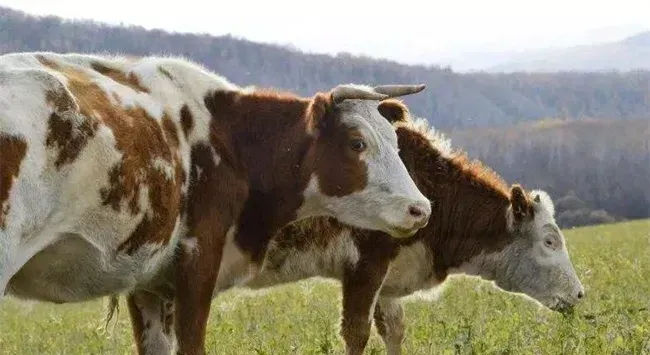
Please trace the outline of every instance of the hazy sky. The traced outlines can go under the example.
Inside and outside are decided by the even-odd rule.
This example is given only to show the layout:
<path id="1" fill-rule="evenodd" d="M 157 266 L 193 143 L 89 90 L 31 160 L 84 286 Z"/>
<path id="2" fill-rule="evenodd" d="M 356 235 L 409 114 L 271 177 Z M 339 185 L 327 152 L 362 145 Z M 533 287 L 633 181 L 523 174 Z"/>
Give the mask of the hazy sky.
<path id="1" fill-rule="evenodd" d="M 69 18 L 82 18 L 117 24 L 132 24 L 181 32 L 204 32 L 216 35 L 229 33 L 252 40 L 293 45 L 304 50 L 318 52 L 333 52 L 344 51 L 394 59 L 406 62 L 416 62 L 448 59 L 464 52 L 507 51 L 570 45 L 617 39 L 640 30 L 650 29 L 650 5 L 647 0 L 619 0 L 615 1 L 595 0 L 471 0 L 426 1 L 404 0 L 388 2 L 361 0 L 319 0 L 208 1 L 186 0 L 169 2 L 132 0 L 95 1 L 91 0 L 0 0 L 0 4 L 38 15 L 51 14 Z"/>

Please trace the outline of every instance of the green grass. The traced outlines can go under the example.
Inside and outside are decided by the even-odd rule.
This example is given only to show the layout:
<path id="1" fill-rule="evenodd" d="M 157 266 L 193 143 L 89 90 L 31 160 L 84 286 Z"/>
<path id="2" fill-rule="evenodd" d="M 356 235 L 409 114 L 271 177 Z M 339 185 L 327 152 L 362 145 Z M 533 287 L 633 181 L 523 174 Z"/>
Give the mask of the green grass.
<path id="1" fill-rule="evenodd" d="M 406 303 L 407 334 L 404 346 L 405 354 L 650 354 L 650 223 L 646 220 L 565 231 L 570 251 L 578 273 L 586 287 L 587 297 L 572 316 L 565 317 L 542 308 L 525 298 L 498 291 L 489 283 L 466 277 L 452 279 L 437 301 L 414 300 Z M 337 283 L 311 281 L 275 288 L 253 296 L 232 290 L 221 295 L 213 303 L 207 341 L 209 353 L 228 354 L 342 354 L 343 345 L 338 335 L 340 300 L 340 288 Z M 11 299 L 0 304 L 0 354 L 130 354 L 134 352 L 129 321 L 123 299 L 115 333 L 102 332 L 103 300 L 81 304 L 55 306 L 36 303 L 17 302 Z M 365 354 L 384 354 L 384 348 L 374 329 Z"/>

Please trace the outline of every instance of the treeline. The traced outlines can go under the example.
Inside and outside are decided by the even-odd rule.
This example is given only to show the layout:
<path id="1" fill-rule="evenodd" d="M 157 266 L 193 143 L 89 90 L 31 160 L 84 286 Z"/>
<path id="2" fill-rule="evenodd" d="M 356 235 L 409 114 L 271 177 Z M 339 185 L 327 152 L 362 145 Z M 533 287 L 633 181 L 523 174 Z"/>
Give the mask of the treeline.
<path id="1" fill-rule="evenodd" d="M 505 129 L 462 130 L 450 133 L 452 145 L 462 147 L 467 150 L 469 155 L 480 159 L 500 174 L 509 182 L 519 182 L 528 188 L 541 188 L 547 190 L 556 202 L 556 211 L 559 222 L 563 227 L 611 222 L 623 219 L 647 218 L 650 214 L 650 120 L 607 121 L 587 120 L 570 122 L 559 120 L 542 120 L 537 122 L 522 124 Z"/>
<path id="2" fill-rule="evenodd" d="M 367 83 L 371 84 L 424 82 L 429 86 L 425 92 L 405 99 L 415 114 L 429 118 L 438 128 L 478 127 L 501 126 L 548 117 L 575 119 L 586 117 L 605 119 L 630 119 L 650 117 L 650 72 L 604 73 L 511 74 L 496 75 L 486 74 L 457 74 L 448 68 L 432 66 L 409 66 L 390 61 L 359 57 L 343 54 L 336 56 L 305 54 L 289 48 L 255 43 L 226 36 L 219 37 L 204 35 L 170 33 L 157 30 L 149 31 L 139 27 L 125 27 L 109 26 L 89 21 L 64 21 L 57 17 L 35 17 L 0 6 L 0 53 L 19 51 L 94 52 L 120 52 L 134 55 L 157 54 L 182 55 L 195 60 L 223 74 L 238 84 L 253 84 L 295 90 L 306 96 L 344 82 Z"/>

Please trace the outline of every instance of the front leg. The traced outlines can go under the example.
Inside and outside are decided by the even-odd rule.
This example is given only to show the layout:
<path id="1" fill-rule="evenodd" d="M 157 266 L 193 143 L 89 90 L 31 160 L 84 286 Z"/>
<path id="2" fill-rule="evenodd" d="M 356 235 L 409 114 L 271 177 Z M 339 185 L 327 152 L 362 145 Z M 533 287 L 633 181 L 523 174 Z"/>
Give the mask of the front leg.
<path id="1" fill-rule="evenodd" d="M 181 251 L 176 269 L 176 289 L 174 307 L 174 323 L 177 342 L 177 355 L 205 355 L 205 336 L 212 298 L 216 283 L 220 263 L 222 256 L 222 246 L 218 241 L 224 238 L 216 238 L 215 243 L 202 243 L 197 241 L 197 250 L 193 252 L 186 250 Z"/>
<path id="2" fill-rule="evenodd" d="M 374 314 L 374 319 L 375 325 L 386 347 L 387 355 L 401 355 L 401 349 L 404 336 L 405 325 L 404 324 L 404 313 L 403 308 L 398 299 L 382 297 L 380 296 L 375 307 Z"/>
<path id="3" fill-rule="evenodd" d="M 211 303 L 221 263 L 224 245 L 227 233 L 236 233 L 236 222 L 248 197 L 249 187 L 245 179 L 223 161 L 215 160 L 214 148 L 202 143 L 198 143 L 192 147 L 191 159 L 193 163 L 190 175 L 190 185 L 188 189 L 186 222 L 187 230 L 180 242 L 184 247 L 179 250 L 175 266 L 175 281 L 174 326 L 177 344 L 177 354 L 190 355 L 205 355 L 205 336 Z"/>
<path id="4" fill-rule="evenodd" d="M 388 265 L 388 261 L 378 260 L 364 260 L 362 257 L 357 266 L 346 271 L 343 282 L 343 315 L 341 331 L 341 335 L 345 342 L 347 355 L 362 355 L 369 339 L 371 327 L 371 315 L 379 292 L 387 271 Z"/>

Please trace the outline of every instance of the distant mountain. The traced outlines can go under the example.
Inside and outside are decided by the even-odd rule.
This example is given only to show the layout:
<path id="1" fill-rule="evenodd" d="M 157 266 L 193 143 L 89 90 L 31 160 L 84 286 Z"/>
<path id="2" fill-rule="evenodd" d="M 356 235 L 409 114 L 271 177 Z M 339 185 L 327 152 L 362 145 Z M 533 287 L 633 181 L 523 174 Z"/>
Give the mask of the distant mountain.
<path id="1" fill-rule="evenodd" d="M 619 41 L 600 44 L 578 46 L 560 49 L 537 51 L 520 54 L 510 60 L 487 68 L 486 72 L 556 72 L 565 71 L 602 72 L 615 70 L 622 71 L 629 71 L 642 69 L 646 70 L 650 69 L 650 30 L 631 36 Z"/>
<path id="2" fill-rule="evenodd" d="M 494 74 L 459 74 L 446 67 L 415 65 L 406 65 L 392 61 L 342 53 L 335 56 L 320 54 L 308 54 L 291 48 L 259 43 L 227 36 L 212 36 L 204 34 L 185 34 L 156 30 L 149 30 L 136 26 L 111 26 L 91 21 L 69 21 L 53 16 L 34 16 L 0 6 L 0 54 L 19 51 L 96 52 L 124 53 L 137 56 L 150 54 L 177 55 L 194 60 L 242 85 L 270 86 L 297 92 L 303 95 L 313 95 L 316 91 L 329 89 L 337 84 L 350 82 L 372 84 L 407 83 L 425 83 L 428 87 L 423 93 L 405 97 L 404 101 L 414 114 L 425 117 L 441 129 L 500 126 L 549 117 L 559 117 L 566 120 L 575 120 L 587 117 L 611 120 L 642 118 L 650 119 L 650 72 L 634 73 Z"/>

